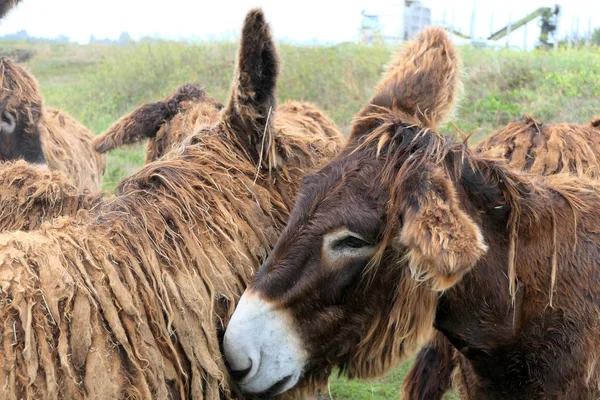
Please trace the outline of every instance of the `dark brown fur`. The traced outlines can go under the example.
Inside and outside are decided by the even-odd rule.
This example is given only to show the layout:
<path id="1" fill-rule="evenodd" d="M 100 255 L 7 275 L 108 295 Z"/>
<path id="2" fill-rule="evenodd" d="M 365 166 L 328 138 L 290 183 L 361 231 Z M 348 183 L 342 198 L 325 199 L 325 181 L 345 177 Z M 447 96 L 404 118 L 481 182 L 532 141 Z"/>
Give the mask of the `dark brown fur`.
<path id="1" fill-rule="evenodd" d="M 186 83 L 164 99 L 157 102 L 145 104 L 120 119 L 102 134 L 94 139 L 93 145 L 97 152 L 103 153 L 122 146 L 149 139 L 146 154 L 146 163 L 153 161 L 161 157 L 175 145 L 181 144 L 184 138 L 194 133 L 197 128 L 214 123 L 218 117 L 219 111 L 223 108 L 222 104 L 207 96 L 203 89 L 196 85 Z"/>
<path id="2" fill-rule="evenodd" d="M 508 167 L 515 170 L 533 173 L 539 175 L 551 175 L 566 172 L 579 176 L 588 176 L 596 179 L 600 172 L 600 131 L 594 128 L 594 122 L 587 125 L 561 124 L 546 124 L 526 115 L 522 121 L 512 123 L 494 133 L 474 147 L 473 151 L 483 157 L 506 159 Z M 451 376 L 455 366 L 453 347 L 441 333 L 436 332 L 434 339 L 420 351 L 411 370 L 403 382 L 403 399 L 441 399 L 443 395 L 451 386 Z"/>
<path id="3" fill-rule="evenodd" d="M 429 340 L 435 326 L 459 351 L 457 380 L 462 397 L 472 399 L 596 399 L 600 394 L 600 234 L 599 227 L 600 183 L 566 174 L 543 177 L 513 171 L 502 162 L 474 154 L 463 144 L 441 136 L 429 129 L 451 104 L 435 100 L 447 98 L 448 90 L 422 91 L 422 95 L 432 97 L 404 105 L 402 93 L 412 94 L 435 84 L 414 79 L 388 81 L 396 87 L 387 88 L 385 77 L 377 95 L 399 98 L 366 107 L 353 127 L 353 137 L 342 154 L 319 172 L 305 178 L 288 224 L 249 289 L 286 315 L 299 337 L 308 361 L 303 370 L 307 376 L 317 376 L 335 365 L 350 377 L 367 378 L 387 372 Z M 435 82 L 453 82 L 458 74 L 435 55 L 455 52 L 442 30 L 428 29 L 412 48 L 428 56 L 414 58 L 421 68 L 414 69 L 411 55 L 408 68 L 432 77 Z M 372 256 L 347 259 L 343 264 L 330 264 L 323 245 L 324 236 L 344 228 L 364 238 L 353 247 L 374 248 Z M 436 117 L 415 121 L 413 109 L 424 109 L 426 104 L 437 104 L 429 113 Z M 428 49 L 419 48 L 419 43 L 441 43 Z M 443 64 L 424 62 L 431 58 Z"/>
<path id="4" fill-rule="evenodd" d="M 60 218 L 36 232 L 17 232 L 0 235 L 0 383 L 0 399 L 34 398 L 80 399 L 85 398 L 203 399 L 210 400 L 236 398 L 219 348 L 222 331 L 248 281 L 274 242 L 287 217 L 303 174 L 338 153 L 342 137 L 332 124 L 321 127 L 322 120 L 310 120 L 305 109 L 296 123 L 297 110 L 275 108 L 273 101 L 277 64 L 272 62 L 277 56 L 262 11 L 253 9 L 246 18 L 236 82 L 242 75 L 251 76 L 252 84 L 234 84 L 231 106 L 243 114 L 222 113 L 216 123 L 189 137 L 189 143 L 166 154 L 120 184 L 116 197 L 90 212 L 82 212 L 75 218 Z M 256 148 L 245 149 L 244 144 L 264 142 L 263 165 L 254 158 Z M 254 94 L 268 91 L 269 107 L 261 106 L 265 99 Z M 315 382 L 306 381 L 305 389 L 314 389 Z M 269 75 L 269 82 L 254 79 Z M 269 55 L 259 51 L 268 47 Z M 255 59 L 250 65 L 245 57 Z"/>
<path id="5" fill-rule="evenodd" d="M 6 133 L 3 128 L 0 132 L 0 161 L 6 161 L 22 159 L 31 163 L 46 164 L 51 169 L 63 172 L 67 179 L 80 190 L 100 191 L 105 167 L 105 157 L 94 151 L 91 145 L 93 134 L 73 118 L 62 111 L 44 106 L 35 78 L 25 69 L 9 59 L 3 58 L 0 61 L 0 88 L 0 113 L 3 119 L 13 117 L 17 125 L 13 133 Z"/>
<path id="6" fill-rule="evenodd" d="M 0 0 L 0 19 L 4 18 L 5 15 L 22 0 Z"/>

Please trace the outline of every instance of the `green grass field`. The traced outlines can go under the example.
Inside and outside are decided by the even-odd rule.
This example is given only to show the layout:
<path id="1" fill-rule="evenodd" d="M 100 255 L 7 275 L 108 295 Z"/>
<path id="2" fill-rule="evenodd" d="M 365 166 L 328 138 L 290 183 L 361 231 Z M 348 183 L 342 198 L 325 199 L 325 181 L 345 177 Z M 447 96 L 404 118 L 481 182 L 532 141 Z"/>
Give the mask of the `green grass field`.
<path id="1" fill-rule="evenodd" d="M 62 45 L 38 45 L 23 43 L 0 43 L 0 55 L 22 51 L 33 52 L 33 57 L 25 63 L 38 79 L 47 104 L 67 111 L 98 134 L 122 115 L 144 102 L 151 101 L 162 97 L 184 82 L 191 81 L 202 84 L 210 95 L 222 101 L 226 99 L 232 75 L 236 48 L 233 43 L 190 44 L 162 42 L 133 44 L 125 47 Z M 537 51 L 528 53 L 462 48 L 464 91 L 455 120 L 442 129 L 448 134 L 472 134 L 472 142 L 477 141 L 497 128 L 528 113 L 541 120 L 585 123 L 600 113 L 600 49 L 595 48 L 553 52 Z M 321 107 L 344 129 L 348 128 L 352 117 L 369 98 L 385 64 L 394 52 L 392 47 L 344 44 L 331 47 L 303 47 L 284 45 L 279 48 L 283 64 L 278 93 L 281 102 L 290 99 L 311 101 Z M 386 377 L 368 382 L 349 381 L 343 378 L 332 379 L 330 386 L 331 397 L 337 399 L 398 399 L 401 382 L 409 367 L 408 362 Z M 110 191 L 120 179 L 133 173 L 143 162 L 143 147 L 119 149 L 109 155 L 104 188 Z"/>

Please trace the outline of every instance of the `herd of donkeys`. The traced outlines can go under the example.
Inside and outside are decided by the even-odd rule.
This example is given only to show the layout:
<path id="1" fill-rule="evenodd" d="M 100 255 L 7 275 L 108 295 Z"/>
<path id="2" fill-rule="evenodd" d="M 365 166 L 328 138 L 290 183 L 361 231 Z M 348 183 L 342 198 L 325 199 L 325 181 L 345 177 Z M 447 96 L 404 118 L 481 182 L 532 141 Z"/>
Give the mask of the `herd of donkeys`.
<path id="1" fill-rule="evenodd" d="M 465 399 L 598 399 L 600 395 L 600 164 L 600 118 L 585 125 L 541 122 L 529 116 L 501 128 L 474 147 L 435 132 L 454 113 L 460 80 L 460 59 L 444 29 L 431 27 L 402 47 L 387 67 L 372 99 L 357 113 L 347 138 L 320 109 L 304 102 L 277 103 L 275 95 L 279 66 L 278 54 L 262 10 L 253 9 L 244 21 L 229 98 L 223 104 L 194 84 L 184 84 L 163 100 L 139 106 L 97 137 L 66 113 L 45 106 L 34 77 L 20 64 L 6 58 L 0 60 L 0 399 L 249 399 L 253 398 L 304 399 L 328 398 L 328 379 L 336 370 L 358 380 L 381 376 L 416 354 L 416 359 L 398 394 L 406 399 L 440 399 L 452 389 Z M 106 151 L 147 139 L 146 165 L 122 180 L 112 195 L 101 191 Z M 18 1 L 1 4 L 0 14 Z"/>

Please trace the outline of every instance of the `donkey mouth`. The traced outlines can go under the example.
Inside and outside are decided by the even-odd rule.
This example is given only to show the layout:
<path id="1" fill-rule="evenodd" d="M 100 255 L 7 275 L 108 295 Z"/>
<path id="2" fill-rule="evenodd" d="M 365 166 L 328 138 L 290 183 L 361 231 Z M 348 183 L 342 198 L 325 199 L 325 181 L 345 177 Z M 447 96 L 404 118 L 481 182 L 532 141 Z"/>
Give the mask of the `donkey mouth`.
<path id="1" fill-rule="evenodd" d="M 294 376 L 295 375 L 288 375 L 278 381 L 265 391 L 258 393 L 253 393 L 247 392 L 246 394 L 254 396 L 263 399 L 269 399 L 279 394 L 288 389 L 289 389 L 288 385 Z"/>

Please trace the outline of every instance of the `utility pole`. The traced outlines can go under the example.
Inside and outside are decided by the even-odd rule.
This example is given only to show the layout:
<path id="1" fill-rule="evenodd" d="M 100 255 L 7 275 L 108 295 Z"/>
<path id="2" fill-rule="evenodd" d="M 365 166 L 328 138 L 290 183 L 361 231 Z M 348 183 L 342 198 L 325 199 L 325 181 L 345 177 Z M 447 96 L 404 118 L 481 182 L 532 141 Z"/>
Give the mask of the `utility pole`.
<path id="1" fill-rule="evenodd" d="M 477 1 L 475 0 L 473 0 L 472 7 L 472 14 L 471 19 L 470 34 L 471 40 L 474 40 L 476 38 L 475 34 L 476 14 L 476 7 Z"/>
<path id="2" fill-rule="evenodd" d="M 527 48 L 527 28 L 528 24 L 525 24 L 523 27 L 524 34 L 523 41 L 523 48 L 526 52 Z"/>
<path id="3" fill-rule="evenodd" d="M 511 30 L 512 18 L 511 13 L 509 10 L 509 15 L 507 28 L 506 41 L 506 47 L 508 48 L 510 45 L 510 38 Z"/>
<path id="4" fill-rule="evenodd" d="M 494 34 L 494 32 L 495 32 L 493 28 L 494 24 L 494 13 L 493 4 L 491 5 L 490 18 L 490 36 Z"/>
<path id="5" fill-rule="evenodd" d="M 588 27 L 586 41 L 586 48 L 590 46 L 592 39 L 592 21 L 591 12 L 588 17 Z"/>

